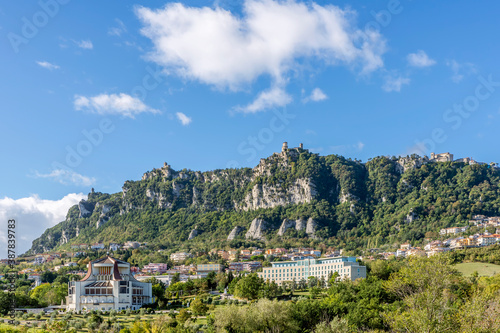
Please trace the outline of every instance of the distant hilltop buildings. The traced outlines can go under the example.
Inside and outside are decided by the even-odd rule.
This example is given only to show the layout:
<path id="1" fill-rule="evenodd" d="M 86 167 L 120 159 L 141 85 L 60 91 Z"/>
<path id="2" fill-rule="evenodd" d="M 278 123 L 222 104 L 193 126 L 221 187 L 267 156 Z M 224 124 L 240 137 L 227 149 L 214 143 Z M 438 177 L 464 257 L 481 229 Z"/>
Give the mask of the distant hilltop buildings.
<path id="1" fill-rule="evenodd" d="M 436 154 L 433 152 L 432 152 L 430 157 L 430 161 L 439 162 L 452 162 L 453 160 L 454 155 L 449 153 L 450 152 L 444 153 Z"/>
<path id="2" fill-rule="evenodd" d="M 426 160 L 429 162 L 460 162 L 471 165 L 476 164 L 487 164 L 485 163 L 478 162 L 469 157 L 462 158 L 454 159 L 454 155 L 448 152 L 444 153 L 437 153 L 431 152 L 430 158 L 424 157 L 424 161 Z M 288 142 L 283 142 L 282 149 L 280 153 L 274 153 L 278 155 L 289 153 L 293 154 L 291 155 L 299 154 L 302 152 L 307 152 L 310 150 L 304 149 L 303 143 L 300 143 L 298 147 L 290 148 L 288 146 Z M 490 163 L 494 167 L 498 167 L 498 163 Z"/>
<path id="3" fill-rule="evenodd" d="M 303 143 L 301 143 L 300 142 L 299 147 L 291 148 L 289 150 L 288 146 L 288 144 L 287 142 L 283 142 L 282 149 L 282 153 L 284 152 L 291 151 L 295 151 L 299 152 L 303 150 L 305 151 L 309 151 L 308 150 L 304 150 L 303 145 Z"/>
<path id="4" fill-rule="evenodd" d="M 471 165 L 476 164 L 485 164 L 487 163 L 478 162 L 469 157 L 462 158 L 458 159 L 454 159 L 454 155 L 450 153 L 449 152 L 436 154 L 437 153 L 431 152 L 429 162 L 460 162 Z M 496 163 L 490 163 L 491 166 L 498 168 L 498 164 Z"/>

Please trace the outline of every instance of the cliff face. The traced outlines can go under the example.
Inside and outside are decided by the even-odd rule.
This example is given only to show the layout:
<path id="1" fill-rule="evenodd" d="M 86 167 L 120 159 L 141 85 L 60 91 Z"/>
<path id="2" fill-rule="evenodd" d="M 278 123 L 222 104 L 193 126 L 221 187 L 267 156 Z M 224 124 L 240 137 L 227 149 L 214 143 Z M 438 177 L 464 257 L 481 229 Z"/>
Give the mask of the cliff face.
<path id="1" fill-rule="evenodd" d="M 264 240 L 264 233 L 268 228 L 268 223 L 264 220 L 255 218 L 251 223 L 251 225 L 245 236 L 246 239 L 253 239 Z"/>
<path id="2" fill-rule="evenodd" d="M 315 188 L 315 184 L 309 179 L 297 179 L 292 185 L 287 188 L 283 188 L 280 183 L 276 185 L 260 184 L 253 185 L 251 192 L 247 193 L 243 201 L 237 208 L 245 210 L 255 210 L 261 208 L 273 208 L 279 206 L 283 206 L 292 204 L 307 203 L 311 202 L 316 196 L 317 192 Z"/>
<path id="3" fill-rule="evenodd" d="M 378 157 L 364 163 L 334 155 L 319 156 L 302 149 L 285 149 L 261 161 L 255 168 L 217 170 L 204 172 L 185 170 L 177 171 L 167 164 L 145 173 L 140 181 L 126 181 L 120 193 L 110 194 L 92 192 L 87 199 L 69 209 L 66 220 L 47 230 L 34 243 L 30 253 L 45 252 L 57 247 L 98 241 L 139 240 L 150 242 L 167 239 L 177 241 L 213 239 L 234 240 L 246 228 L 245 239 L 265 240 L 286 235 L 291 228 L 298 237 L 320 238 L 336 236 L 338 232 L 345 237 L 359 228 L 366 234 L 380 229 L 383 237 L 389 237 L 403 225 L 413 228 L 423 228 L 422 224 L 431 219 L 436 226 L 449 224 L 459 216 L 466 221 L 466 214 L 495 212 L 497 205 L 492 203 L 500 197 L 498 170 L 485 166 L 460 163 L 428 163 L 428 159 L 414 156 L 396 158 Z M 436 191 L 450 192 L 453 197 L 440 199 Z M 435 214 L 436 204 L 442 204 L 440 215 Z M 454 204 L 458 198 L 465 198 L 460 205 Z"/>

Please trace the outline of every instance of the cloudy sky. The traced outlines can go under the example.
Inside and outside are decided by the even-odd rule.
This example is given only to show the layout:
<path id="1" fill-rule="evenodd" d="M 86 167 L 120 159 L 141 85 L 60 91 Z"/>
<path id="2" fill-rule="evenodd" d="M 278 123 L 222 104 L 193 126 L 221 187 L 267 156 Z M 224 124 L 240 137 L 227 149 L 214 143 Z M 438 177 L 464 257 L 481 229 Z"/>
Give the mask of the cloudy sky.
<path id="1" fill-rule="evenodd" d="M 144 172 L 167 162 L 177 169 L 207 170 L 230 167 L 255 166 L 261 158 L 279 150 L 284 140 L 294 147 L 303 142 L 305 147 L 323 155 L 338 154 L 363 160 L 380 155 L 428 154 L 432 151 L 453 153 L 458 157 L 470 156 L 479 161 L 500 162 L 500 153 L 497 147 L 500 119 L 499 22 L 497 16 L 500 4 L 494 0 L 478 2 L 460 0 L 436 2 L 402 0 L 366 1 L 192 0 L 180 2 L 115 0 L 111 1 L 28 0 L 1 2 L 0 7 L 0 91 L 2 117 L 0 123 L 0 226 L 13 216 L 19 223 L 19 252 L 26 250 L 34 237 L 63 219 L 68 208 L 86 196 L 92 187 L 101 192 L 118 192 L 125 180 L 138 180 Z M 5 242 L 5 228 L 0 228 L 0 242 Z"/>

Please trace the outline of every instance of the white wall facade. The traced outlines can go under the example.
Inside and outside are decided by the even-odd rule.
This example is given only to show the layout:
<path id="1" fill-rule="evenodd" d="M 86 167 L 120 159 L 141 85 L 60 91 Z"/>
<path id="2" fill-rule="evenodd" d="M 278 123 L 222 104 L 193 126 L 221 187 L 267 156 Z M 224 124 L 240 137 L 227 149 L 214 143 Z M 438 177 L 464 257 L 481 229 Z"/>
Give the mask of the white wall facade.
<path id="1" fill-rule="evenodd" d="M 152 303 L 152 287 L 151 283 L 137 281 L 132 275 L 130 271 L 130 264 L 126 262 L 108 257 L 89 263 L 89 270 L 86 275 L 82 280 L 69 282 L 68 289 L 68 295 L 66 299 L 66 311 L 95 310 L 107 310 L 138 309 L 144 304 Z"/>

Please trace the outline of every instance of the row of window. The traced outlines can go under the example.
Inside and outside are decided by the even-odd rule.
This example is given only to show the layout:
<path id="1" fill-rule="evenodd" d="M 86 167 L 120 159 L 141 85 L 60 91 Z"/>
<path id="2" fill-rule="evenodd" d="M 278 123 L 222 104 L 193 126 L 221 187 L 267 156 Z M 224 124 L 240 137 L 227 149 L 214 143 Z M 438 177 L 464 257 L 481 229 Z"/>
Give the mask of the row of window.
<path id="1" fill-rule="evenodd" d="M 113 294 L 112 289 L 113 288 L 85 288 L 85 294 L 88 295 L 111 295 Z"/>
<path id="2" fill-rule="evenodd" d="M 328 270 L 336 270 L 334 271 L 341 270 L 338 272 L 346 272 L 348 268 L 344 268 L 344 266 L 342 265 L 332 265 L 330 266 L 310 267 L 310 271 L 312 272 L 316 272 Z M 288 267 L 285 272 L 285 269 L 273 269 L 265 270 L 267 269 L 264 270 L 271 273 L 286 272 L 286 273 L 293 272 L 297 272 L 297 268 L 289 269 Z M 306 270 L 303 268 L 298 268 L 298 272 Z"/>

